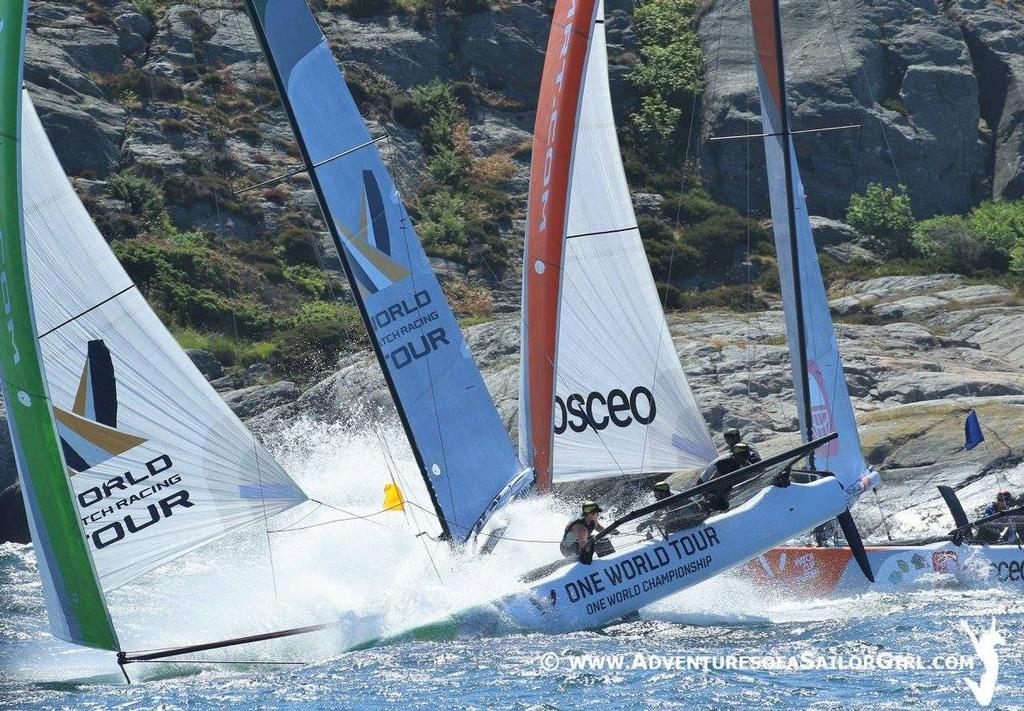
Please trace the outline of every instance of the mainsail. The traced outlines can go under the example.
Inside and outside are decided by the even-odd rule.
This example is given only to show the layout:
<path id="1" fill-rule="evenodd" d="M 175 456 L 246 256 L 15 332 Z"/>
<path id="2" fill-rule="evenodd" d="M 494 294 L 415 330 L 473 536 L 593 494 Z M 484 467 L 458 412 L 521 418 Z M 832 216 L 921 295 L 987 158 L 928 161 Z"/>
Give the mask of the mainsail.
<path id="1" fill-rule="evenodd" d="M 602 4 L 567 0 L 556 5 L 537 114 L 524 268 L 522 385 L 520 407 L 521 457 L 535 465 L 539 482 L 670 471 L 703 466 L 717 454 L 679 362 L 639 232 L 621 160 L 610 97 Z"/>
<path id="2" fill-rule="evenodd" d="M 233 530 L 281 512 L 306 500 L 305 495 L 256 441 L 205 380 L 146 303 L 107 246 L 63 172 L 27 95 L 13 79 L 2 86 L 4 167 L 0 174 L 4 213 L 2 248 L 8 327 L 0 337 L 5 397 L 22 485 L 54 635 L 71 642 L 114 650 L 118 645 L 105 605 L 105 593 Z M 16 78 L 21 59 L 8 46 L 16 40 L 4 36 L 3 78 Z M 0 17 L 3 34 L 24 32 L 16 17 Z"/>
<path id="3" fill-rule="evenodd" d="M 771 208 L 800 428 L 805 442 L 833 431 L 839 432 L 839 438 L 816 450 L 812 466 L 836 474 L 844 485 L 858 484 L 870 471 L 864 459 L 815 246 L 791 136 L 786 96 L 781 30 L 776 0 L 750 0 L 756 60 Z M 863 483 L 847 490 L 853 497 L 867 484 Z"/>
<path id="4" fill-rule="evenodd" d="M 384 137 L 371 137 L 330 48 L 305 0 L 247 0 L 246 5 L 278 86 L 325 219 L 347 273 L 390 390 L 445 533 L 452 541 L 466 541 L 482 524 L 514 479 L 524 486 L 529 483 L 414 229 L 399 194 L 374 145 Z"/>
<path id="5" fill-rule="evenodd" d="M 6 324 L 0 331 L 0 376 L 13 445 L 52 632 L 62 639 L 101 649 L 116 650 L 119 643 L 110 619 L 73 500 L 47 394 L 33 320 L 22 218 L 20 130 L 22 68 L 27 1 L 5 0 L 0 5 L 0 280 Z"/>

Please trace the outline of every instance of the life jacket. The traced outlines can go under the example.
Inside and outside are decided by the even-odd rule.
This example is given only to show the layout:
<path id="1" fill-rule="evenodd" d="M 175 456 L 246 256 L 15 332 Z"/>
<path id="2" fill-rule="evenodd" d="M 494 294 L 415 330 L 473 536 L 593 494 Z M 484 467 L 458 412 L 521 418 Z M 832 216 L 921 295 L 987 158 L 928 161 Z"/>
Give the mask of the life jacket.
<path id="1" fill-rule="evenodd" d="M 560 546 L 564 553 L 566 548 L 570 548 L 574 544 L 578 543 L 574 529 L 576 525 L 582 525 L 586 527 L 589 533 L 593 532 L 595 528 L 595 522 L 587 522 L 584 516 L 571 521 L 565 528 Z"/>

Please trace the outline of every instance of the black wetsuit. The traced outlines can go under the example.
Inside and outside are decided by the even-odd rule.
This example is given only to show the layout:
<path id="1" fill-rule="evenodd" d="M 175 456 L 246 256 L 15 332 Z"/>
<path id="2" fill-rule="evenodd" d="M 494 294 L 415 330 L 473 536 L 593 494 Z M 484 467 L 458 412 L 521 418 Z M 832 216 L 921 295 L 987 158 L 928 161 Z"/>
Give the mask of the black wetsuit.
<path id="1" fill-rule="evenodd" d="M 581 552 L 580 546 L 574 529 L 576 525 L 582 525 L 588 529 L 588 539 L 595 529 L 596 522 L 587 522 L 585 518 L 581 517 L 570 522 L 566 527 L 563 534 L 563 538 L 560 544 L 560 550 L 563 556 L 568 557 L 578 557 Z"/>

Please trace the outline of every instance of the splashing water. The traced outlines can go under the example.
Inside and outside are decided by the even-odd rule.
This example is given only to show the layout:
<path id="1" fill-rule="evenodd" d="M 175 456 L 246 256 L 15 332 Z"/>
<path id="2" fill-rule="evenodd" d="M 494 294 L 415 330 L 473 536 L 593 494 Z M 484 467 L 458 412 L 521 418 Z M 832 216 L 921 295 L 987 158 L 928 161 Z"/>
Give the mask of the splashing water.
<path id="1" fill-rule="evenodd" d="M 993 615 L 1007 635 L 995 704 L 1023 703 L 1020 634 L 1024 605 L 1016 593 L 1003 590 L 925 590 L 903 595 L 870 594 L 846 600 L 785 600 L 735 575 L 718 577 L 645 608 L 639 620 L 613 625 L 601 631 L 555 636 L 511 632 L 505 636 L 402 644 L 338 656 L 341 650 L 366 639 L 409 629 L 506 594 L 520 586 L 519 574 L 554 558 L 561 529 L 575 509 L 548 497 L 515 502 L 500 518 L 510 526 L 492 556 L 461 554 L 419 533 L 439 531 L 412 456 L 399 427 L 359 432 L 302 421 L 277 434 L 274 454 L 312 497 L 335 508 L 308 504 L 269 522 L 270 534 L 261 527 L 232 535 L 115 592 L 110 606 L 124 649 L 133 650 L 199 642 L 326 621 L 343 621 L 338 630 L 200 655 L 206 659 L 304 662 L 291 668 L 172 663 L 131 667 L 132 677 L 148 683 L 125 688 L 110 654 L 74 648 L 49 636 L 32 547 L 6 544 L 0 553 L 0 708 L 109 707 L 113 705 L 296 708 L 310 705 L 380 707 L 530 706 L 543 698 L 630 708 L 657 701 L 663 706 L 734 708 L 830 706 L 903 708 L 908 701 L 935 708 L 970 708 L 974 703 L 958 672 L 823 672 L 545 669 L 537 664 L 544 654 L 765 654 L 840 653 L 868 649 L 928 655 L 952 651 L 970 655 L 970 644 L 957 630 L 960 617 L 977 624 Z M 396 479 L 409 502 L 406 512 L 381 512 L 384 485 Z"/>

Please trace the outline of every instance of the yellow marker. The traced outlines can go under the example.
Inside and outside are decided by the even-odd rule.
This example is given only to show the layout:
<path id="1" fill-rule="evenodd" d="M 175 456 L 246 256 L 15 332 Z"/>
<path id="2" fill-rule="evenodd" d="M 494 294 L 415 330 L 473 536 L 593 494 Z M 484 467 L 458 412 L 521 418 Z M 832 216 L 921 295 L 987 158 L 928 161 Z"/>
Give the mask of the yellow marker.
<path id="1" fill-rule="evenodd" d="M 384 510 L 395 510 L 404 511 L 404 506 L 405 502 L 404 497 L 399 487 L 394 483 L 389 483 L 384 485 Z"/>

